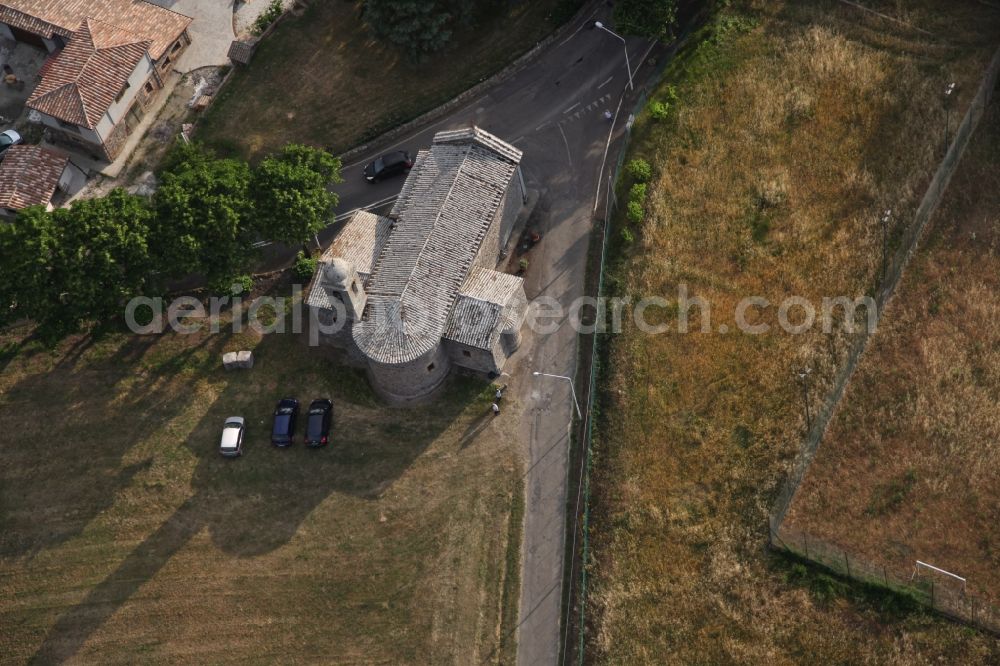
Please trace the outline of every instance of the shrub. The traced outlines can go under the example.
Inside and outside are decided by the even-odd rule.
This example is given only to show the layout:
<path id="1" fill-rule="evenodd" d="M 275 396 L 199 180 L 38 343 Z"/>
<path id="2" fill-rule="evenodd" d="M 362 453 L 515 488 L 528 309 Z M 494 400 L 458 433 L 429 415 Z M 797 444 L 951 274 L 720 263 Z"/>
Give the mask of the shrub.
<path id="1" fill-rule="evenodd" d="M 293 269 L 293 275 L 299 282 L 304 283 L 310 281 L 316 270 L 318 262 L 317 259 L 309 257 L 302 250 L 297 254 Z"/>
<path id="2" fill-rule="evenodd" d="M 635 241 L 634 235 L 631 230 L 627 227 L 623 227 L 621 231 L 621 235 L 624 242 L 630 244 Z"/>
<path id="3" fill-rule="evenodd" d="M 627 208 L 627 214 L 629 221 L 637 224 L 642 222 L 645 216 L 645 211 L 641 202 L 637 201 L 629 201 Z"/>
<path id="4" fill-rule="evenodd" d="M 212 289 L 218 293 L 227 293 L 232 296 L 249 296 L 252 291 L 254 282 L 252 275 L 242 275 L 232 278 L 228 285 L 222 285 L 222 289 Z"/>
<path id="5" fill-rule="evenodd" d="M 272 0 L 263 13 L 258 16 L 253 25 L 252 30 L 254 34 L 259 36 L 279 18 L 283 12 L 283 0 Z"/>
<path id="6" fill-rule="evenodd" d="M 644 183 L 636 183 L 630 188 L 629 199 L 630 202 L 637 202 L 644 205 L 647 195 L 647 185 Z"/>
<path id="7" fill-rule="evenodd" d="M 659 121 L 666 120 L 669 116 L 669 105 L 663 102 L 657 100 L 653 100 L 648 105 L 648 109 L 651 117 L 655 120 Z"/>
<path id="8" fill-rule="evenodd" d="M 677 104 L 678 100 L 677 88 L 673 85 L 668 85 L 665 89 L 664 93 L 666 100 L 666 104 L 669 106 L 673 106 Z"/>
<path id="9" fill-rule="evenodd" d="M 647 161 L 641 158 L 637 158 L 630 161 L 627 166 L 627 172 L 637 183 L 645 183 L 650 181 L 652 177 L 652 167 Z"/>
<path id="10" fill-rule="evenodd" d="M 676 87 L 672 85 L 667 85 L 663 92 L 664 99 L 660 100 L 651 100 L 647 106 L 650 116 L 657 121 L 663 121 L 669 118 L 672 110 L 678 102 L 678 96 Z"/>

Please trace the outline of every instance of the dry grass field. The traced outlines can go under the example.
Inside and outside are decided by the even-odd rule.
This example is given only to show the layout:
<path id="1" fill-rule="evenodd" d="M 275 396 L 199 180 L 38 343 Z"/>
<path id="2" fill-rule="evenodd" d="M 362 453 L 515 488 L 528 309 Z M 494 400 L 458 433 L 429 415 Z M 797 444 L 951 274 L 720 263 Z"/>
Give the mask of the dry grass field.
<path id="1" fill-rule="evenodd" d="M 640 115 L 629 156 L 647 158 L 655 167 L 644 224 L 632 228 L 636 241 L 616 240 L 609 278 L 614 292 L 631 296 L 660 295 L 676 300 L 679 284 L 712 305 L 712 332 L 677 334 L 677 309 L 657 310 L 672 332 L 654 337 L 631 329 L 609 341 L 596 442 L 590 648 L 595 663 L 939 663 L 995 663 L 1000 657 L 1000 642 L 909 607 L 905 600 L 836 581 L 768 552 L 768 514 L 804 435 L 804 415 L 796 371 L 806 365 L 813 369 L 813 396 L 824 393 L 845 348 L 846 334 L 824 335 L 819 326 L 794 336 L 777 327 L 776 304 L 791 295 L 807 298 L 819 310 L 821 298 L 871 293 L 880 265 L 879 213 L 890 206 L 899 220 L 909 220 L 941 156 L 944 121 L 941 94 L 949 80 L 959 83 L 956 109 L 963 110 L 1000 36 L 1000 13 L 977 2 L 866 3 L 903 21 L 897 24 L 834 1 L 749 3 L 737 14 L 725 13 L 671 64 L 657 97 L 666 98 L 665 86 L 675 85 L 679 101 L 667 121 Z M 771 331 L 756 336 L 733 331 L 735 306 L 740 299 L 759 294 L 773 305 L 750 315 L 750 323 L 770 323 Z"/>
<path id="2" fill-rule="evenodd" d="M 920 251 L 916 255 L 858 369 L 797 494 L 785 524 L 791 529 L 820 538 L 907 577 L 917 558 L 969 578 L 969 591 L 1000 602 L 1000 421 L 997 404 L 1000 385 L 1000 116 L 995 105 L 975 135 Z"/>
<path id="3" fill-rule="evenodd" d="M 450 44 L 441 52 L 421 62 L 413 62 L 402 49 L 373 35 L 360 19 L 359 1 L 329 0 L 313 3 L 302 17 L 289 17 L 259 48 L 250 66 L 236 73 L 199 126 L 198 137 L 221 150 L 252 158 L 294 141 L 320 145 L 338 154 L 449 100 L 495 72 L 532 47 L 572 14 L 576 0 L 546 0 L 500 4 L 497 14 L 479 25 L 457 28 Z"/>
<path id="4" fill-rule="evenodd" d="M 511 629 L 516 621 L 522 497 L 518 445 L 494 431 L 501 426 L 488 415 L 491 395 L 481 382 L 456 380 L 436 403 L 421 409 L 389 409 L 378 404 L 361 374 L 341 367 L 323 350 L 309 349 L 298 336 L 224 332 L 220 334 L 137 336 L 112 333 L 99 340 L 75 338 L 48 352 L 16 330 L 0 339 L 0 663 L 215 663 L 508 663 L 512 657 Z M 269 443 L 270 413 L 278 399 L 288 394 L 305 401 L 327 395 L 336 403 L 333 443 L 327 450 L 273 449 Z M 235 413 L 248 418 L 246 456 L 236 461 L 220 458 L 217 449 L 222 420 Z M 242 347 L 256 350 L 257 367 L 246 373 L 224 373 L 219 354 Z"/>

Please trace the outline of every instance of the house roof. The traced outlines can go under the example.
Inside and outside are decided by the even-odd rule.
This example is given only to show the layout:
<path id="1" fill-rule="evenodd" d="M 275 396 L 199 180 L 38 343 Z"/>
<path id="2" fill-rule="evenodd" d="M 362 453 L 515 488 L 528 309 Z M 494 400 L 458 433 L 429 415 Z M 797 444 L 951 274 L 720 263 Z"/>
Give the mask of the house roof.
<path id="1" fill-rule="evenodd" d="M 338 258 L 345 260 L 353 266 L 363 284 L 367 283 L 374 264 L 389 237 L 393 224 L 392 220 L 386 217 L 373 214 L 367 211 L 359 210 L 351 217 L 330 246 L 320 259 L 320 268 Z M 325 270 L 318 270 L 307 298 L 307 305 L 328 309 L 333 307 L 325 288 Z"/>
<path id="2" fill-rule="evenodd" d="M 453 310 L 449 325 L 444 337 L 456 342 L 481 349 L 492 349 L 500 335 L 508 326 L 513 313 L 518 309 L 512 304 L 522 287 L 523 280 L 519 277 L 487 269 L 475 269 L 461 289 Z"/>
<path id="3" fill-rule="evenodd" d="M 36 146 L 23 144 L 10 147 L 0 165 L 0 208 L 17 210 L 34 205 L 48 205 L 69 162 L 69 157 L 62 153 Z"/>
<path id="4" fill-rule="evenodd" d="M 83 20 L 90 18 L 131 30 L 143 40 L 150 42 L 149 53 L 157 61 L 188 27 L 193 20 L 189 17 L 142 0 L 0 0 L 0 21 L 49 38 L 56 34 L 69 39 Z"/>
<path id="5" fill-rule="evenodd" d="M 468 277 L 485 238 L 498 212 L 521 157 L 520 150 L 477 128 L 439 133 L 430 149 L 419 153 L 398 200 L 390 215 L 397 222 L 374 266 L 367 286 L 368 304 L 365 317 L 354 325 L 352 332 L 356 344 L 370 359 L 387 364 L 405 363 L 417 359 L 437 346 L 446 331 L 459 290 Z"/>
<path id="6" fill-rule="evenodd" d="M 28 107 L 69 123 L 94 129 L 122 91 L 139 62 L 145 57 L 149 44 L 136 35 L 119 27 L 93 19 L 85 19 L 63 50 L 46 66 L 46 73 L 26 103 Z"/>

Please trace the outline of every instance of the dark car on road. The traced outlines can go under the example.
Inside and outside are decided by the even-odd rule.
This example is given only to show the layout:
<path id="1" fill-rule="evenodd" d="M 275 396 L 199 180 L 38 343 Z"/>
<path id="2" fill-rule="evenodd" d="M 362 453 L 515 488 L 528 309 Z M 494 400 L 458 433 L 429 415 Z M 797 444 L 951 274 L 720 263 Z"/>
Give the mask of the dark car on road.
<path id="1" fill-rule="evenodd" d="M 381 156 L 365 167 L 364 172 L 366 180 L 373 183 L 386 178 L 402 174 L 407 172 L 412 168 L 413 163 L 408 152 L 404 151 L 395 151 Z"/>
<path id="2" fill-rule="evenodd" d="M 310 447 L 318 447 L 327 446 L 329 439 L 329 433 L 332 423 L 333 406 L 331 401 L 327 399 L 316 399 L 309 406 L 305 437 L 305 444 Z"/>
<path id="3" fill-rule="evenodd" d="M 292 444 L 294 435 L 299 407 L 299 402 L 291 398 L 285 398 L 279 402 L 274 412 L 274 416 L 271 440 L 274 445 L 280 447 L 287 447 Z"/>

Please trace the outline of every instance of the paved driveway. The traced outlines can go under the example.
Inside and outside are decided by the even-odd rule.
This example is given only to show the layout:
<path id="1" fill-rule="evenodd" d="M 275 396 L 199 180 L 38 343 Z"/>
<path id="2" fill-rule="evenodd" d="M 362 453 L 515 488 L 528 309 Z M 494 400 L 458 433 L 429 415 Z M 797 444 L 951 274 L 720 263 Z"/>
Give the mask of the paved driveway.
<path id="1" fill-rule="evenodd" d="M 193 41 L 176 65 L 177 70 L 185 73 L 202 67 L 224 65 L 229 63 L 227 55 L 230 44 L 235 38 L 233 30 L 233 8 L 234 0 L 148 0 L 152 3 L 195 19 L 188 30 Z"/>

